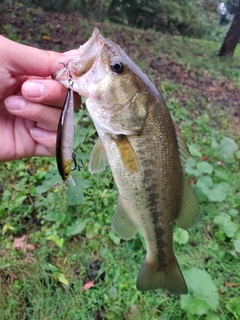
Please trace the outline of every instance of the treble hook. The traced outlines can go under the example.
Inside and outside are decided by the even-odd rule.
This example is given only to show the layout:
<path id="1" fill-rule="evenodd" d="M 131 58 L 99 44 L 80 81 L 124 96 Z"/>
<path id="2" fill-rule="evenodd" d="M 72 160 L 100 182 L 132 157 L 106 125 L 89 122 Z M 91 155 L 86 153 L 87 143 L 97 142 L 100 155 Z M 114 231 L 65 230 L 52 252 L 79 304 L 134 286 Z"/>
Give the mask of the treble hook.
<path id="1" fill-rule="evenodd" d="M 69 88 L 71 88 L 72 89 L 74 82 L 72 78 L 71 74 L 68 67 L 69 62 L 73 60 L 71 58 L 66 64 L 62 62 L 58 62 L 57 66 L 58 70 L 59 71 L 60 71 L 59 64 L 62 64 L 64 66 L 65 70 L 64 69 L 63 73 L 66 72 L 69 79 L 68 78 Z"/>
<path id="2" fill-rule="evenodd" d="M 77 170 L 80 171 L 83 165 L 83 161 L 81 160 L 80 160 L 82 165 L 79 165 L 77 162 L 76 157 L 76 155 L 73 150 L 72 155 L 72 157 L 74 165 L 74 167 L 71 171 Z"/>

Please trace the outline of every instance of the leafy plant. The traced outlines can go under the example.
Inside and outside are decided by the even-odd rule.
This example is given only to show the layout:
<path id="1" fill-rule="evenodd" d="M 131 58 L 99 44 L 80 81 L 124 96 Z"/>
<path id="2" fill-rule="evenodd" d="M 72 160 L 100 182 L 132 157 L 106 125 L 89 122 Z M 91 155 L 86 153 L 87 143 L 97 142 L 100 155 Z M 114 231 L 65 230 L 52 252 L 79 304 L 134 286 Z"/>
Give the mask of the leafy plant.
<path id="1" fill-rule="evenodd" d="M 190 292 L 186 295 L 181 296 L 180 300 L 181 306 L 189 315 L 189 319 L 195 319 L 192 316 L 198 315 L 196 316 L 207 314 L 211 311 L 215 311 L 217 309 L 219 302 L 219 296 L 218 291 L 215 285 L 210 276 L 205 270 L 201 270 L 197 268 L 192 268 L 191 270 L 183 272 L 188 286 L 189 291 Z"/>
<path id="2" fill-rule="evenodd" d="M 227 178 L 223 171 L 218 170 L 219 165 L 227 164 L 234 162 L 235 157 L 237 157 L 236 152 L 238 150 L 238 146 L 234 140 L 228 137 L 223 137 L 219 144 L 215 141 L 217 140 L 213 140 L 212 145 L 216 150 L 215 157 L 219 157 L 222 161 L 218 161 L 213 165 L 208 160 L 200 161 L 195 158 L 188 158 L 186 166 L 186 172 L 191 175 L 197 177 L 196 187 L 196 191 L 199 195 L 204 202 L 206 198 L 211 201 L 216 202 L 220 202 L 224 201 L 227 197 L 229 193 L 230 189 L 230 184 L 226 182 Z M 194 145 L 190 145 L 190 151 L 192 155 L 198 157 L 202 155 Z"/>

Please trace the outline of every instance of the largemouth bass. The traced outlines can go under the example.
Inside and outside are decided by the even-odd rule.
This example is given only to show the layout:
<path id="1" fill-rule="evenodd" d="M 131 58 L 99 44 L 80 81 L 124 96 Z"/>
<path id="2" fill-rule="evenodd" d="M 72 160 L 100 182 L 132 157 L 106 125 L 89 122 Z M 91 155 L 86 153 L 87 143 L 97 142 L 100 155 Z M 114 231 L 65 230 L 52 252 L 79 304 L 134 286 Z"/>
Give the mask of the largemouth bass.
<path id="1" fill-rule="evenodd" d="M 184 177 L 183 167 L 189 154 L 186 143 L 180 131 L 176 130 L 165 102 L 156 87 L 151 81 L 131 60 L 118 45 L 102 36 L 96 27 L 91 38 L 83 45 L 79 49 L 68 52 L 69 63 L 68 67 L 74 81 L 73 90 L 85 97 L 87 108 L 98 133 L 99 139 L 90 156 L 89 171 L 93 173 L 101 171 L 109 164 L 119 191 L 119 200 L 112 221 L 112 226 L 116 233 L 123 239 L 128 240 L 132 238 L 139 227 L 145 240 L 147 250 L 146 257 L 137 278 L 137 289 L 142 291 L 160 288 L 165 289 L 172 293 L 179 294 L 187 294 L 187 287 L 173 250 L 173 233 L 174 219 L 183 230 L 189 228 L 196 220 L 199 214 L 199 207 L 197 199 L 189 184 Z M 67 87 L 68 83 L 63 74 L 56 73 L 54 77 Z"/>

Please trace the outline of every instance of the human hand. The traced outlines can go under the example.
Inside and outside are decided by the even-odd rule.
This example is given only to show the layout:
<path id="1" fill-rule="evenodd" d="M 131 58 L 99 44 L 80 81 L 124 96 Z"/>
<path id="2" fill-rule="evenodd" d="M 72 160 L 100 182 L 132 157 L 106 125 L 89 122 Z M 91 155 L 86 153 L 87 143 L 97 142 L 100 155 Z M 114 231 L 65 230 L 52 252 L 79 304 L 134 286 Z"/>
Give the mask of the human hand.
<path id="1" fill-rule="evenodd" d="M 0 36 L 0 72 L 1 76 L 0 87 L 0 161 L 5 161 L 34 156 L 51 156 L 55 155 L 56 136 L 56 131 L 62 106 L 64 102 L 66 94 L 66 89 L 59 83 L 51 79 L 50 75 L 57 70 L 57 62 L 67 62 L 67 56 L 62 54 L 51 51 L 45 51 L 19 44 Z"/>

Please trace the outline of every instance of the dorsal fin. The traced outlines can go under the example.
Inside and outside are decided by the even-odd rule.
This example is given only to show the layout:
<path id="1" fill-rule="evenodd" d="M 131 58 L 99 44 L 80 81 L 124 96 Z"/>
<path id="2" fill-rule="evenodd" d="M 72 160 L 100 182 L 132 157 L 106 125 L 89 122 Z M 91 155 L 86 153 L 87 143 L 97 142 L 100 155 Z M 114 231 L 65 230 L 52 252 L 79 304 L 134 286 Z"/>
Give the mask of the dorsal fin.
<path id="1" fill-rule="evenodd" d="M 182 204 L 180 212 L 177 218 L 176 219 L 178 226 L 182 228 L 183 229 L 187 229 L 193 225 L 198 218 L 199 216 L 200 209 L 197 197 L 196 196 L 188 181 L 185 178 L 184 181 L 182 199 Z M 181 132 L 181 129 L 175 124 L 174 123 L 176 132 L 178 144 L 179 151 L 182 170 L 185 171 L 185 168 L 186 162 L 190 155 L 190 152 L 185 139 Z"/>
<path id="2" fill-rule="evenodd" d="M 183 135 L 182 134 L 181 130 L 177 124 L 174 124 L 177 137 L 179 151 L 181 163 L 183 171 L 185 170 L 186 162 L 190 155 L 190 152 L 185 139 Z"/>

